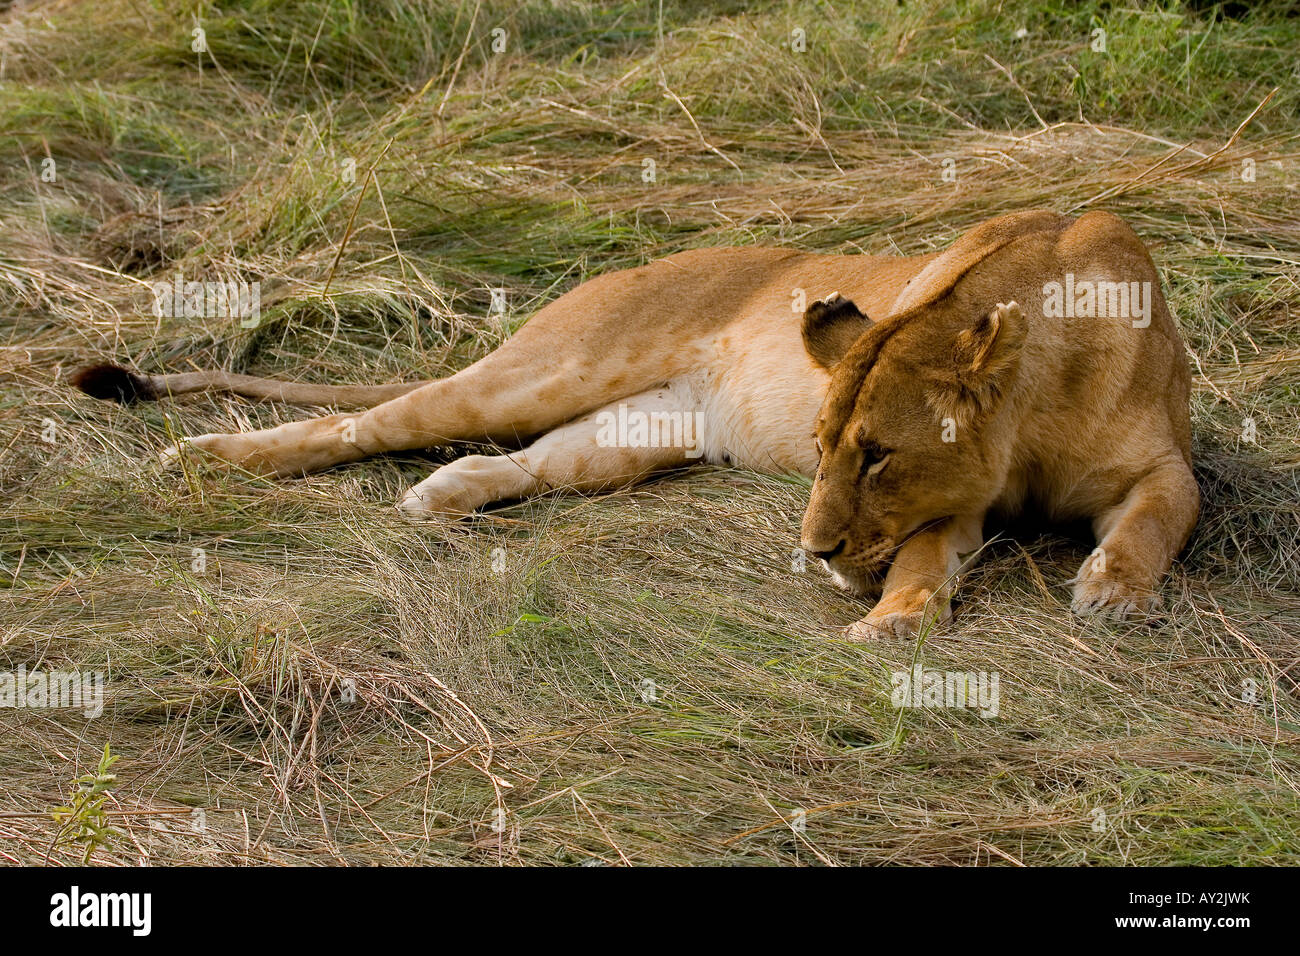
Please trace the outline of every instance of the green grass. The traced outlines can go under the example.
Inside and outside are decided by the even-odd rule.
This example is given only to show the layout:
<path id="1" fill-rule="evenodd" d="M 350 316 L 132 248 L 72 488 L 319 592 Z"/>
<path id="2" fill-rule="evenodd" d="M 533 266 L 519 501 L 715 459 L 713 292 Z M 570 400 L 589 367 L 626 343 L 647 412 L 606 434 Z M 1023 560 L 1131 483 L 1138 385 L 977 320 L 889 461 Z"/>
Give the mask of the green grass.
<path id="1" fill-rule="evenodd" d="M 105 714 L 0 709 L 0 860 L 79 862 L 51 814 L 110 747 L 119 758 L 103 809 L 117 836 L 91 854 L 98 863 L 834 863 L 1219 864 L 1300 862 L 1300 641 L 1300 241 L 1298 18 L 1286 10 L 1224 17 L 1211 5 L 690 3 L 576 3 L 250 2 L 195 6 L 111 0 L 9 9 L 0 28 L 0 669 L 103 669 L 108 676 Z M 394 381 L 450 373 L 489 351 L 540 306 L 584 278 L 691 247 L 763 243 L 834 252 L 926 252 L 995 213 L 1033 207 L 1118 212 L 1149 242 L 1189 348 L 1202 523 L 1164 590 L 1168 613 L 1157 625 L 1085 625 L 1069 618 L 1066 581 L 1092 545 L 1054 533 L 1001 537 L 964 582 L 956 617 L 918 649 L 926 667 L 1000 674 L 1000 716 L 892 707 L 889 679 L 919 652 L 911 643 L 852 644 L 841 633 L 866 608 L 790 562 L 807 485 L 789 478 L 706 468 L 610 497 L 554 496 L 497 510 L 462 525 L 406 526 L 390 504 L 452 451 L 374 459 L 294 482 L 161 473 L 155 457 L 171 436 L 276 424 L 309 412 L 219 396 L 123 409 L 72 392 L 67 373 L 90 360 L 128 361 L 148 371 L 206 365 L 318 381 Z M 148 284 L 181 270 L 188 278 L 261 280 L 264 323 L 153 317 Z M 506 289 L 509 314 L 488 316 L 492 288 Z M 210 52 L 190 50 L 197 22 Z"/>

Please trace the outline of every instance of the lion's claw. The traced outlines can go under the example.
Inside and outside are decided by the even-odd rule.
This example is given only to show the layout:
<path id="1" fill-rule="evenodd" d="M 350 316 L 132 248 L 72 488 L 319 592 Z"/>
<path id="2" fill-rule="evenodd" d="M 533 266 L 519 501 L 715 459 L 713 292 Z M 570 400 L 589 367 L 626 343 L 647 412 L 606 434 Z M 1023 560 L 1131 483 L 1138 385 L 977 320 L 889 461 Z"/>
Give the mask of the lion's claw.
<path id="1" fill-rule="evenodd" d="M 1107 618 L 1118 620 L 1147 617 L 1159 611 L 1161 604 L 1160 596 L 1153 591 L 1099 575 L 1091 575 L 1076 582 L 1071 603 L 1071 611 L 1075 616 Z"/>

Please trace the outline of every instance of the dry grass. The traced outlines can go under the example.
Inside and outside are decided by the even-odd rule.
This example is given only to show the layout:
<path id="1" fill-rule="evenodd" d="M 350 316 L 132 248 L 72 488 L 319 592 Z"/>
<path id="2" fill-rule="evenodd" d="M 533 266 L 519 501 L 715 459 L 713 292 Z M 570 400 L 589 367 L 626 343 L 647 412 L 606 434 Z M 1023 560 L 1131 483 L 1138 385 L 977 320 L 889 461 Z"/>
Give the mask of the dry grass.
<path id="1" fill-rule="evenodd" d="M 0 18 L 0 668 L 105 670 L 106 713 L 93 721 L 64 710 L 0 710 L 0 858 L 24 863 L 80 859 L 49 815 L 109 744 L 121 756 L 107 808 L 118 836 L 93 856 L 100 863 L 1200 863 L 1295 863 L 1300 857 L 1300 596 L 1300 334 L 1296 19 L 1009 4 L 860 10 L 843 4 L 667 5 L 661 32 L 652 5 L 377 4 L 362 18 L 349 2 L 249 2 L 202 11 L 211 55 L 190 53 L 191 16 L 129 2 L 20 4 Z M 608 498 L 555 496 L 494 511 L 463 525 L 409 527 L 390 504 L 448 452 L 373 460 L 290 483 L 160 472 L 154 461 L 169 436 L 278 423 L 306 412 L 219 396 L 123 410 L 70 391 L 66 373 L 88 359 L 128 360 L 147 370 L 202 365 L 326 381 L 398 380 L 448 372 L 487 352 L 541 304 L 586 276 L 697 245 L 762 242 L 833 251 L 926 251 L 991 213 L 1031 207 L 1119 212 L 1152 244 L 1196 371 L 1194 422 L 1206 514 L 1166 587 L 1167 615 L 1154 625 L 1086 625 L 1070 619 L 1065 582 L 1091 545 L 1053 533 L 1002 536 L 968 577 L 955 621 L 922 644 L 848 644 L 839 631 L 864 609 L 790 561 L 807 488 L 801 480 L 707 468 Z M 189 278 L 261 280 L 263 325 L 153 317 L 146 283 L 180 270 Z M 893 708 L 889 675 L 920 657 L 928 667 L 1000 674 L 1001 713 Z M 490 288 L 507 289 L 508 320 L 487 317 Z M 1108 55 L 1086 49 L 1094 26 L 1108 29 Z M 808 53 L 783 48 L 794 26 L 808 31 Z M 490 52 L 494 26 L 508 29 L 507 53 Z M 56 160 L 57 182 L 40 180 L 44 157 Z M 656 160 L 657 182 L 642 182 L 642 159 Z"/>

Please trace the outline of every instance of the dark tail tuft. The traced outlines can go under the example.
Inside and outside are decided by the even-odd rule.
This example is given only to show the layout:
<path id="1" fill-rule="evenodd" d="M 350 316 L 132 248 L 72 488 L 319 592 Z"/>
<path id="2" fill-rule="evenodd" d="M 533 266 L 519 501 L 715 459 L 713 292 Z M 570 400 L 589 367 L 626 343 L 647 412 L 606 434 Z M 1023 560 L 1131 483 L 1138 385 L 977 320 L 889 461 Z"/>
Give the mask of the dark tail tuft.
<path id="1" fill-rule="evenodd" d="M 96 398 L 115 401 L 122 404 L 130 404 L 136 401 L 157 399 L 157 394 L 147 379 L 125 368 L 112 364 L 101 364 L 82 369 L 75 373 L 70 381 L 73 386 Z"/>

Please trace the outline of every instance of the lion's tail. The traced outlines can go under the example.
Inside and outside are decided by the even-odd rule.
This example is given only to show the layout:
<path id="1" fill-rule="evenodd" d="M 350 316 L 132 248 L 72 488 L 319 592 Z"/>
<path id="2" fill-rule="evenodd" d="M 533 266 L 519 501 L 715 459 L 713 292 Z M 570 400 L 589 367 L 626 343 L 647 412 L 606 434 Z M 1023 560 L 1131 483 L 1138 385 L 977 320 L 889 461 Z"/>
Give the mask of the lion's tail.
<path id="1" fill-rule="evenodd" d="M 219 371 L 203 371 L 154 375 L 144 375 L 113 364 L 100 364 L 78 370 L 70 381 L 73 386 L 94 397 L 126 404 L 201 391 L 228 392 L 253 398 L 309 405 L 368 408 L 401 396 L 422 386 L 427 382 L 401 383 L 373 386 L 347 385 L 322 385 L 289 382 Z"/>

